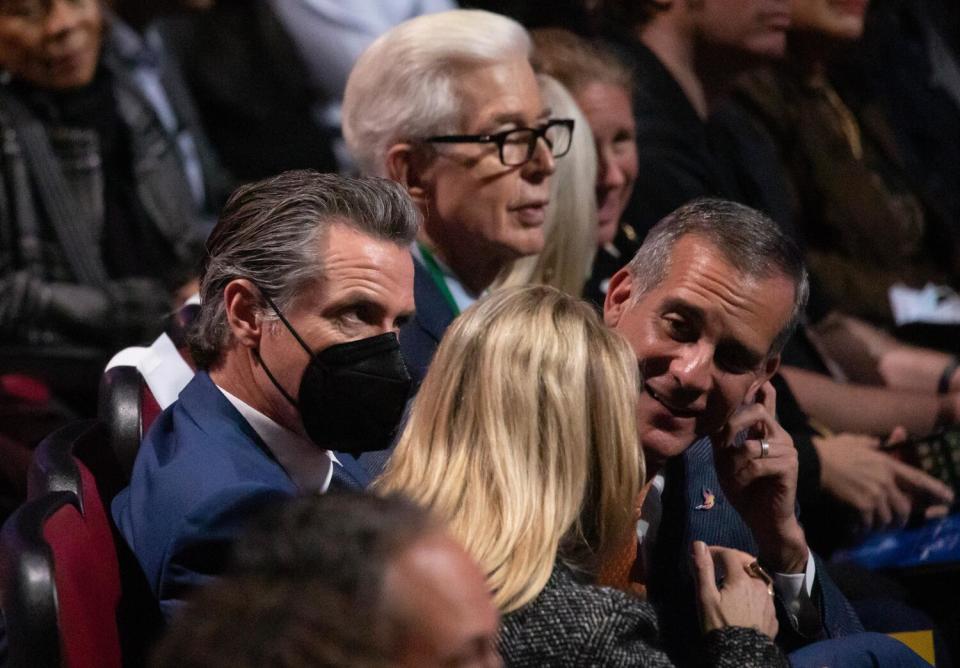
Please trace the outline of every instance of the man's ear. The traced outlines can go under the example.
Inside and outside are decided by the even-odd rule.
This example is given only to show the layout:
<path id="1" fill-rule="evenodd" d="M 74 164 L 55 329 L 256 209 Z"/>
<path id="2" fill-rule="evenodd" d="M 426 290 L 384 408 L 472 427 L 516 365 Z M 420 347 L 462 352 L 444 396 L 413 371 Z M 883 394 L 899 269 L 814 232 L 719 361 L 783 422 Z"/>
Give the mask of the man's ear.
<path id="1" fill-rule="evenodd" d="M 625 266 L 615 274 L 610 280 L 604 304 L 603 315 L 605 324 L 614 329 L 629 306 L 633 292 L 633 276 Z"/>
<path id="2" fill-rule="evenodd" d="M 430 162 L 418 147 L 408 143 L 394 144 L 388 151 L 385 158 L 388 177 L 402 184 L 412 199 L 422 210 L 426 210 L 428 196 L 430 192 L 428 167 Z"/>
<path id="3" fill-rule="evenodd" d="M 261 313 L 261 298 L 259 290 L 247 279 L 234 279 L 225 286 L 223 296 L 227 320 L 234 340 L 249 348 L 258 348 L 263 331 L 264 323 Z"/>

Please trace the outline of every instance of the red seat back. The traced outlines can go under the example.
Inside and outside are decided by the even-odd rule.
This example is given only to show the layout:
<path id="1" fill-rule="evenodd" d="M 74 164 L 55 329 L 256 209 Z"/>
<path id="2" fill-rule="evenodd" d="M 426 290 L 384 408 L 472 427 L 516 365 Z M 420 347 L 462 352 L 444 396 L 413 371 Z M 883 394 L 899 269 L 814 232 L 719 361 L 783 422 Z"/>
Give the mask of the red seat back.
<path id="1" fill-rule="evenodd" d="M 141 415 L 141 437 L 146 434 L 152 424 L 162 411 L 160 406 L 153 394 L 145 382 L 141 382 L 141 389 L 140 405 Z"/>
<path id="2" fill-rule="evenodd" d="M 88 582 L 69 582 L 64 585 L 75 601 L 81 601 L 65 612 L 71 617 L 64 620 L 66 649 L 77 648 L 76 655 L 85 656 L 90 646 L 99 647 L 108 640 L 72 623 L 74 619 L 99 618 L 84 608 L 82 601 L 90 601 L 104 618 L 96 624 L 112 636 L 119 635 L 124 665 L 143 665 L 150 647 L 163 624 L 156 601 L 139 564 L 108 515 L 109 501 L 126 483 L 113 451 L 108 444 L 110 432 L 103 423 L 95 421 L 77 421 L 58 430 L 46 438 L 35 450 L 28 477 L 29 498 L 65 492 L 77 499 L 76 507 L 88 524 L 82 535 L 88 554 L 79 557 L 95 557 L 99 565 L 94 567 L 91 585 L 96 585 L 101 593 L 98 598 L 88 594 L 84 589 Z M 50 539 L 62 539 L 61 522 L 69 526 L 70 517 L 61 517 L 51 527 Z M 104 578 L 116 573 L 116 582 L 107 586 Z M 87 639 L 71 637 L 74 632 Z"/>
<path id="3" fill-rule="evenodd" d="M 58 622 L 63 664 L 72 668 L 100 666 L 107 668 L 121 665 L 121 648 L 116 617 L 121 592 L 119 567 L 110 526 L 92 475 L 81 462 L 74 460 L 81 477 L 80 508 L 72 503 L 65 504 L 48 517 L 43 524 L 42 534 L 52 553 L 58 608 Z"/>
<path id="4" fill-rule="evenodd" d="M 97 667 L 112 668 L 121 666 L 121 647 L 116 615 L 121 596 L 120 573 L 110 524 L 91 472 L 71 455 L 78 485 L 76 492 L 31 484 L 32 498 L 10 517 L 0 533 L 0 600 L 7 626 L 9 666 L 90 668 Z M 61 486 L 72 477 L 68 475 L 52 482 L 51 487 Z M 32 470 L 31 481 L 39 479 Z"/>

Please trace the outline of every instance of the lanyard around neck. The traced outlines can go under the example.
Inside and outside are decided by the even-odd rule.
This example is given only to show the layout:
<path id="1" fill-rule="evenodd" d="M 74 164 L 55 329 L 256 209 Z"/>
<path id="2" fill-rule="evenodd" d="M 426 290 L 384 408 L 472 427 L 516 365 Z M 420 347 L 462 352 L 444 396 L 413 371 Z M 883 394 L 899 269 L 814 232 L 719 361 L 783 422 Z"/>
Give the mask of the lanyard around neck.
<path id="1" fill-rule="evenodd" d="M 417 242 L 417 244 L 427 270 L 436 286 L 448 304 L 455 316 L 460 315 L 460 309 L 450 290 L 443 272 L 436 260 L 424 244 Z"/>

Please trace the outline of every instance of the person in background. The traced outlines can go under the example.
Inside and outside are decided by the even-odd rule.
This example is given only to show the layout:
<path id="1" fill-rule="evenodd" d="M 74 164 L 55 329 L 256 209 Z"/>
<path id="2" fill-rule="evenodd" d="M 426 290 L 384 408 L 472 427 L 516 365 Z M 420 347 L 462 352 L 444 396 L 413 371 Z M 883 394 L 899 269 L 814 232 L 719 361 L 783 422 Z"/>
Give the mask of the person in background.
<path id="1" fill-rule="evenodd" d="M 201 306 L 188 339 L 199 370 L 174 403 L 155 421 L 139 449 L 129 485 L 111 503 L 115 523 L 138 560 L 166 618 L 170 618 L 188 592 L 222 572 L 226 551 L 245 520 L 271 501 L 301 492 L 323 492 L 331 485 L 363 488 L 369 477 L 350 453 L 386 448 L 399 422 L 410 390 L 410 378 L 400 353 L 396 332 L 413 310 L 413 269 L 409 249 L 419 225 L 419 215 L 406 193 L 394 182 L 373 177 L 350 178 L 299 170 L 241 187 L 231 197 L 207 243 L 208 254 L 200 272 Z"/>
<path id="2" fill-rule="evenodd" d="M 261 514 L 238 541 L 226 576 L 197 594 L 176 619 L 152 659 L 154 668 L 240 668 L 266 666 L 293 668 L 348 666 L 372 668 L 454 665 L 466 668 L 496 668 L 502 664 L 495 648 L 499 619 L 480 569 L 435 521 L 403 498 L 339 493 L 330 495 L 298 497 Z"/>
<path id="3" fill-rule="evenodd" d="M 114 348 L 141 342 L 161 330 L 163 317 L 171 309 L 174 293 L 193 277 L 203 238 L 201 209 L 191 187 L 190 172 L 162 118 L 136 85 L 134 73 L 118 49 L 115 33 L 96 0 L 4 0 L 0 5 L 0 124 L 5 140 L 0 157 L 0 279 L 0 347 L 21 360 L 26 357 L 69 360 L 78 347 L 101 353 L 87 373 L 59 366 L 60 376 L 82 376 L 87 392 L 93 394 L 104 360 Z"/>
<path id="4" fill-rule="evenodd" d="M 604 12 L 617 19 L 622 46 L 634 55 L 639 172 L 632 202 L 625 215 L 642 237 L 661 214 L 700 196 L 723 196 L 769 212 L 788 234 L 794 235 L 782 183 L 776 179 L 778 168 L 774 152 L 765 143 L 752 142 L 748 161 L 733 158 L 742 151 L 743 123 L 730 130 L 715 122 L 725 96 L 739 74 L 784 54 L 790 16 L 788 3 L 781 0 L 739 0 L 735 2 L 622 2 L 611 0 L 600 3 Z M 953 498 L 951 492 L 937 480 L 878 451 L 882 441 L 901 426 L 913 434 L 926 434 L 940 424 L 958 420 L 958 395 L 908 392 L 843 383 L 845 367 L 856 360 L 877 370 L 887 368 L 891 375 L 912 377 L 928 386 L 946 369 L 953 384 L 958 374 L 947 355 L 884 345 L 875 329 L 865 325 L 853 333 L 848 316 L 839 315 L 841 326 L 832 326 L 828 337 L 818 325 L 837 322 L 829 316 L 831 308 L 814 281 L 804 324 L 786 345 L 781 370 L 775 378 L 785 425 L 792 434 L 801 458 L 801 493 L 805 500 L 815 500 L 823 489 L 841 497 L 867 529 L 904 524 L 911 514 Z M 817 421 L 820 433 L 808 423 L 811 417 Z"/>
<path id="5" fill-rule="evenodd" d="M 590 277 L 584 289 L 584 296 L 602 306 L 609 279 L 636 250 L 642 240 L 629 222 L 623 220 L 623 214 L 631 198 L 638 171 L 636 128 L 632 103 L 633 77 L 629 68 L 611 48 L 598 41 L 591 42 L 565 30 L 550 28 L 532 31 L 535 48 L 534 64 L 537 69 L 557 78 L 572 94 L 588 123 L 595 142 L 597 160 L 596 201 L 598 209 L 597 252 Z"/>
<path id="6" fill-rule="evenodd" d="M 957 231 L 960 226 L 960 155 L 952 148 L 960 144 L 960 6 L 950 0 L 872 0 L 868 5 L 863 38 L 837 55 L 830 64 L 830 78 L 841 98 L 881 112 L 894 131 L 898 153 L 905 172 L 923 195 L 924 206 L 935 206 L 939 217 Z"/>
<path id="7" fill-rule="evenodd" d="M 657 615 L 652 606 L 629 593 L 596 584 L 625 554 L 636 553 L 636 505 L 646 471 L 636 432 L 637 376 L 635 358 L 622 338 L 604 327 L 590 305 L 546 285 L 501 290 L 476 303 L 453 323 L 441 343 L 392 458 L 374 488 L 380 493 L 403 493 L 429 510 L 480 564 L 504 618 L 499 645 L 506 664 L 511 666 L 568 665 L 671 666 L 659 643 Z M 700 587 L 703 627 L 712 665 L 788 665 L 771 640 L 777 629 L 771 590 L 747 554 L 697 543 L 693 554 Z M 716 588 L 714 558 L 725 569 L 725 586 Z"/>
<path id="8" fill-rule="evenodd" d="M 310 88 L 316 92 L 315 120 L 333 139 L 333 148 L 340 172 L 350 172 L 354 167 L 340 133 L 341 121 L 340 108 L 349 73 L 361 53 L 379 36 L 394 26 L 417 16 L 456 9 L 458 3 L 453 0 L 377 0 L 359 3 L 342 0 L 268 0 L 273 12 L 290 37 L 304 63 Z"/>
<path id="9" fill-rule="evenodd" d="M 558 164 L 551 180 L 551 193 L 544 230 L 545 241 L 543 250 L 536 255 L 518 259 L 508 266 L 494 282 L 493 288 L 533 284 L 550 285 L 575 296 L 581 295 L 595 255 L 598 231 L 596 198 L 593 185 L 597 178 L 597 156 L 592 133 L 586 119 L 565 86 L 549 75 L 538 75 L 543 100 L 555 117 L 573 119 L 575 131 L 569 152 Z"/>
<path id="10" fill-rule="evenodd" d="M 485 293 L 500 272 L 512 261 L 543 250 L 544 228 L 550 196 L 549 181 L 557 159 L 569 149 L 573 129 L 570 121 L 554 118 L 543 101 L 529 60 L 531 45 L 527 32 L 512 19 L 478 10 L 457 10 L 418 17 L 398 25 L 377 39 L 359 58 L 348 79 L 343 106 L 343 134 L 361 172 L 388 177 L 402 184 L 423 214 L 424 223 L 414 247 L 416 316 L 401 331 L 401 346 L 416 381 L 422 379 L 443 332 L 456 315 Z"/>
<path id="11" fill-rule="evenodd" d="M 868 3 L 835 4 L 824 0 L 795 0 L 791 6 L 791 21 L 786 58 L 775 66 L 750 75 L 737 89 L 735 98 L 771 138 L 794 197 L 793 208 L 794 224 L 803 240 L 807 262 L 830 300 L 846 313 L 889 326 L 893 321 L 888 293 L 891 286 L 901 282 L 918 289 L 928 282 L 956 286 L 960 259 L 958 240 L 952 236 L 948 221 L 937 219 L 936 210 L 927 207 L 898 156 L 894 132 L 878 108 L 852 106 L 841 98 L 830 79 L 828 68 L 833 53 L 861 38 Z"/>
<path id="12" fill-rule="evenodd" d="M 107 17 L 110 28 L 107 34 L 107 44 L 123 67 L 129 82 L 149 104 L 176 148 L 190 187 L 190 191 L 201 214 L 205 232 L 211 229 L 234 184 L 232 177 L 225 171 L 204 130 L 192 97 L 175 58 L 162 37 L 159 26 L 167 17 L 200 15 L 214 7 L 217 0 L 109 0 Z"/>

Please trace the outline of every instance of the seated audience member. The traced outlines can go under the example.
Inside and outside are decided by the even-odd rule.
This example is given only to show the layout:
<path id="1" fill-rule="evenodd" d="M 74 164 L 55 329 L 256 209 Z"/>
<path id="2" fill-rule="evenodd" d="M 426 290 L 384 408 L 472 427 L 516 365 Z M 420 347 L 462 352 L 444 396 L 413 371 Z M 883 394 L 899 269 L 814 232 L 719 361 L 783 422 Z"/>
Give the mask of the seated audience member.
<path id="1" fill-rule="evenodd" d="M 597 178 L 597 155 L 592 134 L 585 118 L 571 95 L 561 83 L 549 75 L 538 75 L 542 96 L 554 116 L 571 119 L 574 123 L 575 132 L 567 155 L 558 163 L 550 182 L 550 201 L 544 226 L 544 247 L 540 253 L 515 260 L 498 276 L 492 287 L 496 288 L 536 284 L 550 285 L 574 296 L 580 296 L 596 253 L 598 230 L 597 206 L 594 188 Z"/>
<path id="2" fill-rule="evenodd" d="M 231 190 L 232 178 L 224 170 L 202 126 L 197 109 L 179 66 L 159 30 L 158 25 L 172 16 L 203 14 L 215 5 L 215 0 L 107 0 L 106 5 L 113 13 L 106 16 L 110 24 L 107 49 L 112 49 L 118 62 L 122 63 L 131 82 L 148 102 L 177 150 L 194 200 L 202 215 L 202 224 L 208 232 Z"/>
<path id="3" fill-rule="evenodd" d="M 333 139 L 333 148 L 341 172 L 353 167 L 342 141 L 340 130 L 340 108 L 348 76 L 358 57 L 375 39 L 392 27 L 416 16 L 454 9 L 458 4 L 453 0 L 368 0 L 364 3 L 318 3 L 312 0 L 270 0 L 270 4 L 279 21 L 289 34 L 305 66 L 308 86 L 315 91 L 316 100 L 313 112 L 315 120 Z"/>
<path id="4" fill-rule="evenodd" d="M 336 494 L 298 497 L 262 515 L 238 541 L 232 565 L 224 577 L 198 593 L 175 620 L 153 659 L 154 667 L 208 668 L 357 666 L 368 668 L 395 666 L 437 666 L 492 667 L 502 665 L 495 647 L 499 619 L 482 574 L 468 554 L 422 511 L 400 497 Z"/>
<path id="5" fill-rule="evenodd" d="M 172 405 L 155 422 L 138 452 L 130 485 L 115 498 L 112 509 L 117 526 L 138 559 L 167 618 L 188 590 L 222 571 L 225 551 L 242 521 L 268 501 L 300 491 L 325 491 L 333 480 L 344 486 L 364 486 L 367 474 L 348 453 L 387 447 L 401 415 L 411 386 L 395 334 L 401 323 L 413 311 L 413 269 L 408 247 L 416 233 L 420 216 L 404 191 L 393 182 L 375 178 L 353 179 L 299 170 L 242 187 L 232 195 L 210 237 L 201 274 L 201 308 L 190 335 L 193 358 L 200 370 Z"/>
<path id="6" fill-rule="evenodd" d="M 751 154 L 749 174 L 730 155 L 729 134 L 706 122 L 736 77 L 747 69 L 784 54 L 789 9 L 784 2 L 768 6 L 763 0 L 750 0 L 744 3 L 628 2 L 609 0 L 600 5 L 617 19 L 627 47 L 633 53 L 637 84 L 635 106 L 639 162 L 637 188 L 625 215 L 642 236 L 662 214 L 700 196 L 723 196 L 767 210 L 785 229 L 790 230 L 786 190 L 776 177 L 777 167 L 756 167 L 777 162 L 769 147 Z M 912 512 L 921 512 L 930 503 L 951 498 L 947 490 L 934 479 L 915 469 L 909 471 L 877 448 L 880 439 L 827 436 L 814 442 L 809 436 L 808 414 L 833 431 L 885 437 L 899 425 L 916 435 L 928 432 L 939 422 L 957 422 L 958 395 L 923 394 L 839 383 L 827 376 L 827 363 L 839 370 L 855 350 L 862 366 L 874 365 L 874 376 L 889 363 L 888 376 L 910 376 L 927 387 L 934 386 L 950 359 L 931 351 L 877 345 L 877 330 L 868 327 L 851 334 L 847 316 L 838 315 L 844 326 L 832 326 L 831 337 L 818 336 L 816 347 L 810 344 L 811 325 L 805 326 L 785 349 L 782 373 L 788 384 L 776 379 L 782 391 L 796 394 L 797 415 L 790 425 L 801 459 L 801 489 L 808 500 L 826 490 L 871 519 L 866 527 L 904 523 Z M 854 495 L 846 482 L 869 470 L 872 494 Z M 808 311 L 809 321 L 819 322 L 831 310 L 829 304 Z M 888 507 L 897 508 L 888 521 L 882 520 Z"/>
<path id="7" fill-rule="evenodd" d="M 633 348 L 644 382 L 638 405 L 640 439 L 650 476 L 660 475 L 651 503 L 659 499 L 659 530 L 653 538 L 650 562 L 650 595 L 663 614 L 666 643 L 675 651 L 689 658 L 697 615 L 692 600 L 697 587 L 684 559 L 691 540 L 736 547 L 756 555 L 765 568 L 775 574 L 781 645 L 789 648 L 862 630 L 858 619 L 811 552 L 795 511 L 798 459 L 791 437 L 775 420 L 775 392 L 768 382 L 778 368 L 781 350 L 804 307 L 808 291 L 806 270 L 797 247 L 772 221 L 752 209 L 726 201 L 702 199 L 680 208 L 653 228 L 633 260 L 613 277 L 603 310 L 606 323 L 625 336 Z"/>
<path id="8" fill-rule="evenodd" d="M 122 23 L 107 24 L 97 0 L 0 1 L 0 125 L 5 141 L 0 157 L 0 239 L 0 346 L 44 346 L 46 356 L 54 356 L 59 348 L 81 345 L 105 352 L 160 332 L 163 316 L 171 307 L 172 293 L 192 276 L 202 240 L 199 222 L 201 211 L 191 189 L 190 171 L 156 108 L 143 95 L 121 47 Z"/>
<path id="9" fill-rule="evenodd" d="M 557 158 L 569 149 L 572 129 L 566 121 L 551 118 L 550 111 L 543 103 L 529 59 L 531 44 L 525 29 L 509 18 L 477 10 L 457 10 L 418 17 L 394 27 L 375 41 L 359 58 L 348 80 L 343 103 L 343 134 L 361 171 L 394 179 L 405 187 L 423 214 L 424 223 L 414 248 L 416 316 L 401 330 L 401 345 L 416 381 L 422 378 L 443 332 L 456 315 L 485 292 L 505 266 L 517 258 L 542 251 L 544 243 L 544 225 L 550 196 L 549 181 Z"/>
<path id="10" fill-rule="evenodd" d="M 775 66 L 751 75 L 735 95 L 775 145 L 780 165 L 795 197 L 792 206 L 793 223 L 804 241 L 807 263 L 830 300 L 846 313 L 884 324 L 893 324 L 889 295 L 889 287 L 900 282 L 920 289 L 927 282 L 957 286 L 960 252 L 947 221 L 937 219 L 936 210 L 926 206 L 897 156 L 895 135 L 879 108 L 851 106 L 840 97 L 827 75 L 829 60 L 834 51 L 861 38 L 868 2 L 835 5 L 825 0 L 793 0 L 786 58 Z"/>
<path id="11" fill-rule="evenodd" d="M 409 420 L 383 475 L 376 484 L 379 491 L 403 493 L 430 510 L 479 563 L 504 617 L 499 647 L 507 665 L 670 665 L 659 643 L 657 614 L 652 606 L 629 593 L 596 584 L 598 579 L 636 551 L 635 505 L 644 481 L 644 462 L 636 434 L 637 373 L 635 360 L 623 338 L 604 328 L 592 307 L 552 288 L 539 286 L 502 290 L 477 303 L 449 327 L 412 408 Z M 693 547 L 706 637 L 712 665 L 788 665 L 771 640 L 777 628 L 771 589 L 746 553 L 698 544 Z M 714 559 L 725 569 L 724 589 L 716 586 Z"/>
<path id="12" fill-rule="evenodd" d="M 590 42 L 564 30 L 554 28 L 532 31 L 535 48 L 534 64 L 537 69 L 556 78 L 570 91 L 588 123 L 595 144 L 597 160 L 596 201 L 598 221 L 597 238 L 598 250 L 583 296 L 602 305 L 609 279 L 635 252 L 642 240 L 629 222 L 623 220 L 623 214 L 630 200 L 638 170 L 636 127 L 632 103 L 633 80 L 631 71 L 611 49 L 598 42 Z M 577 124 L 577 134 L 581 133 L 582 124 Z M 558 166 L 571 161 L 571 155 Z"/>
<path id="13" fill-rule="evenodd" d="M 364 48 L 389 27 L 422 13 L 453 9 L 453 0 L 367 0 L 363 2 L 317 2 L 313 0 L 233 0 L 218 3 L 207 13 L 165 19 L 161 27 L 181 63 L 205 123 L 230 170 L 245 181 L 263 178 L 285 170 L 307 168 L 348 173 L 352 166 L 340 136 L 340 105 L 349 71 Z"/>
<path id="14" fill-rule="evenodd" d="M 955 232 L 960 228 L 960 154 L 953 148 L 960 144 L 960 5 L 952 0 L 872 0 L 868 6 L 863 38 L 849 50 L 845 48 L 830 65 L 830 78 L 841 98 L 880 109 L 893 129 L 905 172 L 924 190 L 924 204 L 934 205 Z"/>

